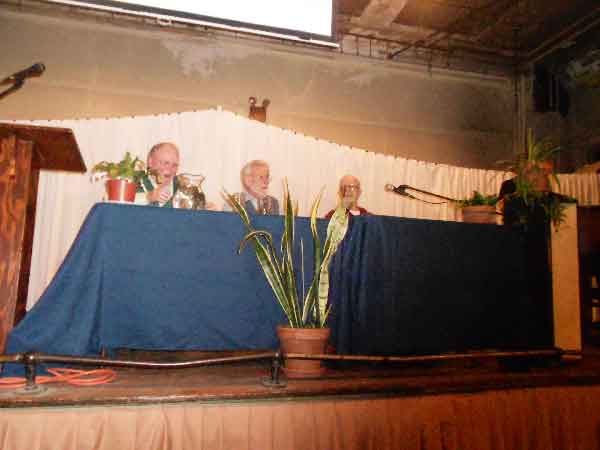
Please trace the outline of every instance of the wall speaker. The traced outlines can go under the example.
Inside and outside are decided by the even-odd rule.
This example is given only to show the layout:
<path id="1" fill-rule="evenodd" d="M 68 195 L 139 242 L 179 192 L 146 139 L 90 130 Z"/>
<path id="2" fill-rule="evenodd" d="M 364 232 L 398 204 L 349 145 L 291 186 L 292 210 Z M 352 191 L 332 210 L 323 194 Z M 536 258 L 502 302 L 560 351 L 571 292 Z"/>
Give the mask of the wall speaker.
<path id="1" fill-rule="evenodd" d="M 564 118 L 568 115 L 570 104 L 570 100 L 568 90 L 558 78 L 543 66 L 539 65 L 534 68 L 533 96 L 535 111 L 542 113 L 552 111 L 558 111 Z"/>

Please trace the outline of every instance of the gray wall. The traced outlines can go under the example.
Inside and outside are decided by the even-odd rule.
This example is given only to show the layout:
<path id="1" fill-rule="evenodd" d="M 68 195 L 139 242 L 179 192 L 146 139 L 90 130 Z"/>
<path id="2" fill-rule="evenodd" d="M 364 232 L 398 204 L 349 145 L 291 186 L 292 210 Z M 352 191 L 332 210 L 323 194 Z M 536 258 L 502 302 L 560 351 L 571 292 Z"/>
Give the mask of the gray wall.
<path id="1" fill-rule="evenodd" d="M 531 95 L 532 77 L 527 80 L 527 101 L 524 109 L 528 127 L 533 129 L 537 138 L 550 137 L 556 142 L 560 143 L 562 148 L 559 159 L 559 171 L 568 172 L 576 170 L 589 163 L 596 161 L 600 152 L 600 88 L 592 88 L 573 85 L 569 87 L 569 93 L 570 107 L 568 115 L 564 117 L 558 112 L 537 113 L 534 109 L 533 99 Z"/>
<path id="2" fill-rule="evenodd" d="M 39 79 L 29 81 L 24 89 L 0 102 L 0 119 L 42 119 L 100 117 L 162 113 L 208 108 L 218 105 L 243 115 L 247 115 L 249 95 L 271 99 L 268 115 L 268 123 L 339 143 L 415 159 L 462 166 L 495 168 L 494 162 L 512 153 L 513 93 L 510 81 L 498 78 L 439 71 L 429 72 L 425 69 L 354 57 L 333 52 L 310 50 L 246 40 L 145 26 L 99 18 L 6 8 L 0 12 L 0 77 L 39 61 L 46 63 L 47 72 Z"/>

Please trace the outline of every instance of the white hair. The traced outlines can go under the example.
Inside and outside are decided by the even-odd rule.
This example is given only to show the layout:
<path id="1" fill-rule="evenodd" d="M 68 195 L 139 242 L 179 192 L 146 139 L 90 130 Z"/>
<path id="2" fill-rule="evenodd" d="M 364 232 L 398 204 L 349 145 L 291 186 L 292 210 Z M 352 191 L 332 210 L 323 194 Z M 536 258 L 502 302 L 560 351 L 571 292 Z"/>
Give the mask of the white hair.
<path id="1" fill-rule="evenodd" d="M 252 160 L 244 165 L 240 173 L 242 177 L 251 175 L 254 170 L 255 169 L 261 167 L 265 167 L 269 170 L 269 165 L 266 161 L 262 160 Z"/>

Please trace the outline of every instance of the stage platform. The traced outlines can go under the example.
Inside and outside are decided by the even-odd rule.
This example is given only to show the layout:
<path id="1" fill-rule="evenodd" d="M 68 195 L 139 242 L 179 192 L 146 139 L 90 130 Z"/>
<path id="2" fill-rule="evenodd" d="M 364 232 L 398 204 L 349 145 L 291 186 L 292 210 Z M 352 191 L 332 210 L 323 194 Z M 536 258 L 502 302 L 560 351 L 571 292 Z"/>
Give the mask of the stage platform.
<path id="1" fill-rule="evenodd" d="M 488 359 L 446 362 L 402 363 L 369 363 L 327 362 L 328 369 L 324 377 L 309 379 L 290 379 L 280 376 L 286 386 L 278 387 L 265 386 L 262 381 L 270 377 L 270 361 L 248 362 L 182 369 L 115 369 L 118 377 L 114 382 L 100 386 L 74 387 L 62 384 L 48 384 L 44 393 L 31 395 L 0 390 L 0 407 L 142 404 L 206 401 L 274 399 L 304 397 L 371 395 L 396 395 L 405 396 L 438 395 L 450 393 L 467 393 L 496 390 L 567 386 L 600 385 L 600 350 L 588 352 L 581 360 L 521 359 Z M 134 360 L 153 358 L 161 361 L 176 362 L 203 357 L 220 357 L 248 354 L 244 352 L 139 352 L 127 353 Z"/>
<path id="2" fill-rule="evenodd" d="M 30 395 L 8 391 L 0 393 L 0 441 L 3 449 L 185 449 L 416 449 L 420 450 L 465 449 L 540 449 L 600 449 L 600 415 L 600 351 L 586 353 L 579 361 L 539 360 L 527 365 L 488 360 L 398 366 L 365 364 L 330 368 L 325 376 L 317 379 L 287 380 L 285 387 L 267 387 L 260 382 L 270 374 L 269 363 L 240 363 L 200 368 L 163 370 L 119 369 L 114 383 L 92 387 L 72 387 L 61 384 L 51 385 L 42 394 Z M 173 360 L 187 359 L 189 355 L 177 352 L 166 358 Z"/>

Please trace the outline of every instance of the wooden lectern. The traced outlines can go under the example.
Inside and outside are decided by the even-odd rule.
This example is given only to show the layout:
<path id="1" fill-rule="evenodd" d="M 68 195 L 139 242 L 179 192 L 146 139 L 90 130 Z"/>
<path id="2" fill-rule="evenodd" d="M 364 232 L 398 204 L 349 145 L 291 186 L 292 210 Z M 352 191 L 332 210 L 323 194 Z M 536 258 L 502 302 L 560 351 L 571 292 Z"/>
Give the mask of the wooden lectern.
<path id="1" fill-rule="evenodd" d="M 39 173 L 40 169 L 68 171 L 84 173 L 86 169 L 73 133 L 70 129 L 9 124 L 0 123 L 0 352 L 4 352 L 7 335 L 15 323 L 22 318 L 25 312 L 30 269 Z"/>

